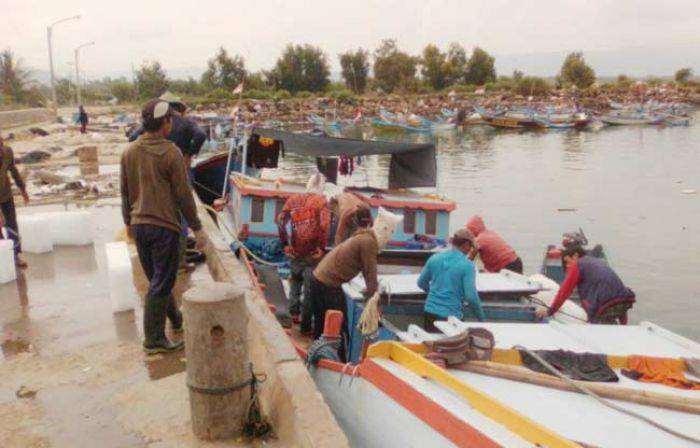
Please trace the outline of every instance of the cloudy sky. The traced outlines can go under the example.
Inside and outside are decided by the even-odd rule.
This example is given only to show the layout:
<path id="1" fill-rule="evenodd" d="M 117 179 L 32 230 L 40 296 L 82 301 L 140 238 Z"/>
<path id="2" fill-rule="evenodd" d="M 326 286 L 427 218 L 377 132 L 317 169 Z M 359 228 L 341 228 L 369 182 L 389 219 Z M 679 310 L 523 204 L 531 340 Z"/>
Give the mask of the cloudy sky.
<path id="1" fill-rule="evenodd" d="M 560 53 L 582 49 L 599 73 L 613 75 L 623 71 L 637 75 L 669 70 L 676 64 L 690 65 L 700 72 L 700 0 L 461 0 L 263 0 L 249 1 L 227 0 L 204 0 L 183 2 L 154 0 L 3 0 L 0 21 L 0 48 L 10 48 L 23 59 L 25 66 L 40 70 L 48 68 L 46 25 L 65 17 L 80 14 L 82 19 L 58 25 L 54 32 L 54 60 L 59 74 L 71 73 L 74 47 L 88 41 L 95 41 L 96 45 L 81 52 L 81 65 L 90 77 L 128 73 L 132 65 L 138 67 L 143 61 L 157 59 L 172 74 L 199 72 L 220 45 L 243 56 L 249 69 L 270 68 L 287 42 L 315 44 L 327 51 L 334 72 L 337 68 L 337 54 L 351 48 L 376 48 L 382 38 L 397 38 L 401 48 L 416 54 L 429 42 L 445 48 L 455 40 L 470 49 L 477 44 L 496 55 L 499 70 L 506 73 L 517 67 L 533 74 L 545 75 L 555 65 Z M 657 58 L 664 59 L 663 64 L 653 61 Z"/>

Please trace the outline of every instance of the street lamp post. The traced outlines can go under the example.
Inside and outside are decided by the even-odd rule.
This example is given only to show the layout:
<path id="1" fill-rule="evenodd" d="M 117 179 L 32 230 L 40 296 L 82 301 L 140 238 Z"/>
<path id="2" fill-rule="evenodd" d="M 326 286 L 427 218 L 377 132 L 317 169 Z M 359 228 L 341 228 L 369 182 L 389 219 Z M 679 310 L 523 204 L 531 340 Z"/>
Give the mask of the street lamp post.
<path id="1" fill-rule="evenodd" d="M 79 107 L 82 103 L 81 92 L 81 84 L 79 70 L 79 49 L 96 44 L 92 41 L 83 44 L 75 48 L 74 53 L 75 68 L 76 86 L 76 96 L 77 104 Z"/>
<path id="2" fill-rule="evenodd" d="M 52 37 L 53 27 L 60 23 L 72 20 L 76 20 L 80 18 L 80 14 L 75 16 L 66 18 L 60 20 L 53 23 L 47 27 L 47 35 L 49 55 L 50 72 L 50 76 L 52 96 L 52 103 L 54 114 L 54 116 L 57 116 L 57 100 L 55 86 L 55 78 L 53 62 L 52 45 Z"/>

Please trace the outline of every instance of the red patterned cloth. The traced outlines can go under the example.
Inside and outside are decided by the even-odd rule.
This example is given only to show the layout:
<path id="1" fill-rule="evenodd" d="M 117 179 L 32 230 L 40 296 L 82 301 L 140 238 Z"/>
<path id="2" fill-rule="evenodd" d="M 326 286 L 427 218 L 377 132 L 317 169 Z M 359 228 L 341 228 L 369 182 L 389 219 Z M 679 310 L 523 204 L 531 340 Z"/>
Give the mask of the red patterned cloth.
<path id="1" fill-rule="evenodd" d="M 277 218 L 280 241 L 286 247 L 285 251 L 291 258 L 301 258 L 313 255 L 318 249 L 323 250 L 328 242 L 330 223 L 330 213 L 326 199 L 323 195 L 306 193 L 293 195 L 286 202 L 281 213 Z M 291 226 L 291 243 L 287 230 L 288 222 Z"/>

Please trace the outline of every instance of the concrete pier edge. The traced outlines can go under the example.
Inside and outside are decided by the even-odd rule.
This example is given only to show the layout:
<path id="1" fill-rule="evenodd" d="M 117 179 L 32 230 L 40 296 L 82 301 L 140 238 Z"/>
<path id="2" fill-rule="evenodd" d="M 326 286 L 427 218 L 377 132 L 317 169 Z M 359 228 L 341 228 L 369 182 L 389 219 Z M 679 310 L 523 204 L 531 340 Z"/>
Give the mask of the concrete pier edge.
<path id="1" fill-rule="evenodd" d="M 309 447 L 349 447 L 347 439 L 314 383 L 285 332 L 269 309 L 266 300 L 252 286 L 246 270 L 227 245 L 217 226 L 204 207 L 198 202 L 199 214 L 210 243 L 205 251 L 210 272 L 215 281 L 232 283 L 246 289 L 246 307 L 249 314 L 248 328 L 249 354 L 257 372 L 265 372 L 269 378 L 260 386 L 261 409 L 270 420 L 279 439 L 290 442 L 290 446 Z"/>

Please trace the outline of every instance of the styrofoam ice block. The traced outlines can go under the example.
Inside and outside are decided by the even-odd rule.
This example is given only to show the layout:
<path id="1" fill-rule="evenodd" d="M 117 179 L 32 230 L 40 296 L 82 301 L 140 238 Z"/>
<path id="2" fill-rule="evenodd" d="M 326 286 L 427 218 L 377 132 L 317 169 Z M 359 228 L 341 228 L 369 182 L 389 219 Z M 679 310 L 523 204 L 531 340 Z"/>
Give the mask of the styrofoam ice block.
<path id="1" fill-rule="evenodd" d="M 35 215 L 22 215 L 18 216 L 18 223 L 21 237 L 22 249 L 25 252 L 37 254 L 51 252 L 53 249 L 53 236 L 50 230 L 51 222 L 49 218 L 46 214 L 37 214 Z"/>
<path id="2" fill-rule="evenodd" d="M 16 273 L 14 253 L 14 243 L 12 240 L 4 239 L 0 241 L 0 284 L 7 283 L 16 280 Z"/>
<path id="3" fill-rule="evenodd" d="M 87 211 L 64 211 L 60 212 L 53 212 L 47 213 L 50 220 L 51 231 L 54 245 L 85 245 L 92 244 L 94 241 L 91 218 L 91 213 Z"/>
<path id="4" fill-rule="evenodd" d="M 138 296 L 133 280 L 131 260 L 126 242 L 111 242 L 105 244 L 105 249 L 107 261 L 110 293 L 110 297 L 112 306 L 112 311 L 115 313 L 134 309 Z"/>

